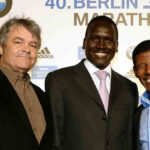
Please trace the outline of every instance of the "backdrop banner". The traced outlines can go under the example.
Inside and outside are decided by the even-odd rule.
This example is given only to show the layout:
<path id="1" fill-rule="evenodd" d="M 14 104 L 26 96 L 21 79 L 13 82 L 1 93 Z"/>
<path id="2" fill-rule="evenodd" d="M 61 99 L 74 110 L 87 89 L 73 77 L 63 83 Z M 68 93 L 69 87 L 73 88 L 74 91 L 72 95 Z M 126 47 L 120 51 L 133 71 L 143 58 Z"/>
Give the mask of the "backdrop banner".
<path id="1" fill-rule="evenodd" d="M 90 20 L 94 17 L 98 15 L 105 15 L 112 18 L 116 23 L 118 27 L 119 31 L 119 47 L 118 52 L 112 62 L 113 69 L 138 84 L 139 92 L 143 93 L 144 89 L 134 75 L 133 70 L 133 66 L 131 57 L 134 47 L 140 42 L 147 39 L 150 39 L 150 0 L 84 0 L 0 0 L 0 25 L 4 23 L 8 18 L 17 17 L 28 17 L 35 20 L 40 26 L 42 30 L 42 44 L 41 48 L 38 53 L 38 57 L 37 62 L 34 68 L 29 72 L 31 76 L 32 82 L 39 86 L 44 90 L 44 80 L 47 73 L 60 68 L 76 64 L 83 58 L 85 57 L 82 47 L 86 26 Z"/>

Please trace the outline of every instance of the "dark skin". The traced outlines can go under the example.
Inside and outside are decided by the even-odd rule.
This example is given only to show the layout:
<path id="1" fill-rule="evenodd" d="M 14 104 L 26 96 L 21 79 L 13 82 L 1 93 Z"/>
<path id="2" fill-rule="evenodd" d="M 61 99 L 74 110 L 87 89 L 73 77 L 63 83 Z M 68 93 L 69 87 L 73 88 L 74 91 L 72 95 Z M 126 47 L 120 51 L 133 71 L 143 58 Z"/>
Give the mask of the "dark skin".
<path id="1" fill-rule="evenodd" d="M 93 23 L 89 26 L 88 33 L 84 40 L 83 44 L 83 48 L 85 49 L 86 58 L 92 63 L 100 69 L 102 70 L 106 68 L 110 63 L 114 56 L 116 51 L 117 51 L 118 47 L 118 43 L 116 31 L 115 27 L 110 23 L 106 21 L 97 21 Z"/>
<path id="2" fill-rule="evenodd" d="M 140 53 L 135 57 L 136 63 L 134 67 L 134 71 L 137 78 L 138 77 L 140 81 L 149 93 L 150 93 L 150 49 L 145 52 Z"/>

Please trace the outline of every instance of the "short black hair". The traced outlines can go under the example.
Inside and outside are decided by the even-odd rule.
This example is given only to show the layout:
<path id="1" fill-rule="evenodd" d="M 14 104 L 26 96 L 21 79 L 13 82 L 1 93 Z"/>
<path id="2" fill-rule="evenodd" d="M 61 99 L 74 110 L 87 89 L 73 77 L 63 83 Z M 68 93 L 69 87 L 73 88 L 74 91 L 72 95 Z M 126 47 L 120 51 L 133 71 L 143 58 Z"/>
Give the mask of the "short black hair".
<path id="1" fill-rule="evenodd" d="M 91 20 L 88 24 L 85 34 L 85 37 L 87 37 L 89 29 L 89 28 L 91 25 L 92 24 L 98 21 L 104 21 L 108 22 L 114 26 L 116 30 L 116 36 L 118 40 L 118 29 L 116 23 L 110 18 L 106 16 L 102 15 L 101 16 L 97 16 L 92 19 Z"/>
<path id="2" fill-rule="evenodd" d="M 136 66 L 136 56 L 139 54 L 147 51 L 150 50 L 150 40 L 147 40 L 143 41 L 136 46 L 132 54 L 132 57 L 134 66 Z"/>

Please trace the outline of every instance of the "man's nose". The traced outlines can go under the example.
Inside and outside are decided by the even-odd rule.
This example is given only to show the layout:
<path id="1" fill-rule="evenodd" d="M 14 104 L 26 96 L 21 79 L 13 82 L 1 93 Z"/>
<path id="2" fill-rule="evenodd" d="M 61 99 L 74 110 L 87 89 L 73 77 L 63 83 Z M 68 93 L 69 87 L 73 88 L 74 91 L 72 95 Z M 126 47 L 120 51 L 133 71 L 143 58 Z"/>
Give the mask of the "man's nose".
<path id="1" fill-rule="evenodd" d="M 23 50 L 28 53 L 32 52 L 31 51 L 31 48 L 29 44 L 27 43 L 25 43 L 23 47 Z"/>
<path id="2" fill-rule="evenodd" d="M 149 74 L 150 76 L 150 64 L 147 64 L 146 69 L 146 74 Z"/>
<path id="3" fill-rule="evenodd" d="M 105 47 L 104 43 L 104 39 L 102 38 L 100 38 L 97 44 L 97 48 L 102 49 Z"/>

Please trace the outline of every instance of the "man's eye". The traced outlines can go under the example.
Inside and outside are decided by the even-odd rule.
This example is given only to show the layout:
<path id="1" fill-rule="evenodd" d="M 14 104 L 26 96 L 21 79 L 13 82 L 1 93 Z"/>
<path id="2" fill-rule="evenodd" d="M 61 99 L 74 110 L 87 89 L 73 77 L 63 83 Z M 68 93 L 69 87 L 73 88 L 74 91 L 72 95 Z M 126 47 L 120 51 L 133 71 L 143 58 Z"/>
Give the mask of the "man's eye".
<path id="1" fill-rule="evenodd" d="M 99 40 L 100 39 L 96 37 L 93 37 L 89 38 L 89 39 L 95 42 L 98 42 Z"/>
<path id="2" fill-rule="evenodd" d="M 105 38 L 104 41 L 106 42 L 113 43 L 113 39 L 111 38 Z"/>
<path id="3" fill-rule="evenodd" d="M 37 49 L 37 44 L 30 44 L 30 46 L 36 49 Z"/>
<path id="4" fill-rule="evenodd" d="M 17 44 L 21 44 L 23 42 L 19 41 L 16 41 L 13 43 Z"/>
<path id="5" fill-rule="evenodd" d="M 111 39 L 106 39 L 107 42 L 113 42 L 113 40 Z"/>
<path id="6" fill-rule="evenodd" d="M 137 65 L 136 68 L 139 69 L 143 69 L 147 66 L 144 64 L 139 64 L 141 65 Z"/>

